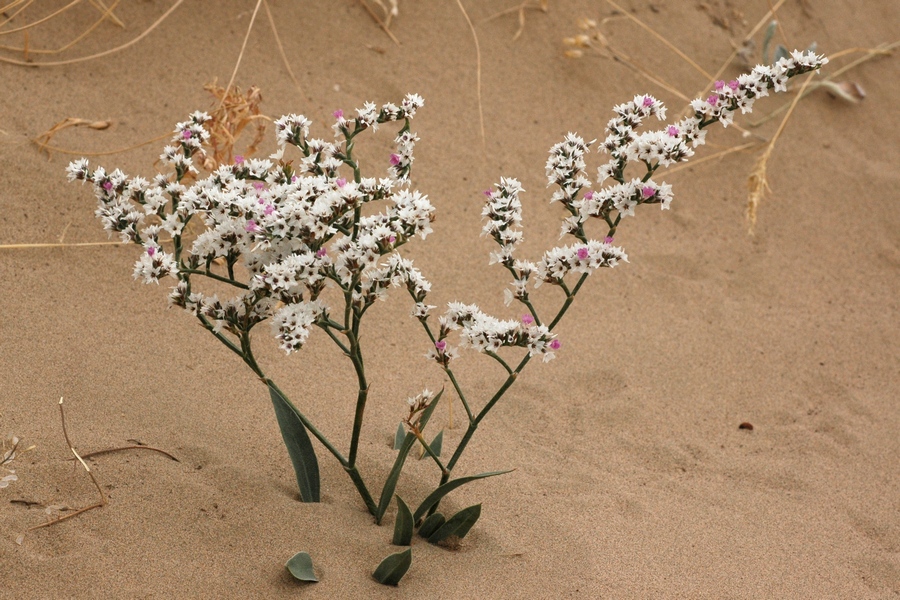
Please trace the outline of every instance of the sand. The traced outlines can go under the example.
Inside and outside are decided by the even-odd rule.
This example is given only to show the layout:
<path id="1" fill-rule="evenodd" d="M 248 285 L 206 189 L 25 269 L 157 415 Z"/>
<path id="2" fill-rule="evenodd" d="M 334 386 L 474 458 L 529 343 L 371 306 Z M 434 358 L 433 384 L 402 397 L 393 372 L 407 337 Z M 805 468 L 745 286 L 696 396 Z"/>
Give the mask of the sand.
<path id="1" fill-rule="evenodd" d="M 897 598 L 900 594 L 900 322 L 899 112 L 896 57 L 865 62 L 841 78 L 861 85 L 868 97 L 855 106 L 818 91 L 800 103 L 767 164 L 771 192 L 760 207 L 755 236 L 747 234 L 745 181 L 760 150 L 737 153 L 665 175 L 676 195 L 670 212 L 645 207 L 617 233 L 630 262 L 591 277 L 558 330 L 562 345 L 556 361 L 530 366 L 480 428 L 458 468 L 461 475 L 508 468 L 514 472 L 461 487 L 444 504 L 448 511 L 483 502 L 483 516 L 455 552 L 415 540 L 412 567 L 398 588 L 382 587 L 369 576 L 391 547 L 394 507 L 376 528 L 340 467 L 322 451 L 323 502 L 301 504 L 264 385 L 185 313 L 166 309 L 165 288 L 132 281 L 133 246 L 0 249 L 0 430 L 37 447 L 14 461 L 19 479 L 0 491 L 0 598 Z M 408 252 L 435 285 L 430 302 L 470 301 L 505 319 L 519 314 L 501 302 L 508 275 L 488 263 L 491 241 L 480 236 L 481 192 L 506 175 L 524 183 L 525 255 L 535 258 L 556 243 L 561 208 L 548 205 L 543 170 L 547 149 L 569 131 L 601 139 L 613 105 L 649 91 L 679 112 L 685 101 L 598 53 L 566 60 L 562 38 L 576 34 L 579 17 L 602 19 L 613 12 L 605 2 L 550 1 L 548 13 L 529 11 L 519 40 L 516 14 L 485 20 L 515 1 L 465 2 L 481 40 L 484 143 L 480 139 L 474 44 L 456 2 L 402 2 L 391 29 L 403 46 L 395 46 L 356 1 L 270 4 L 302 93 L 289 80 L 263 10 L 259 13 L 235 83 L 261 86 L 264 114 L 305 113 L 319 136 L 328 136 L 331 111 L 422 94 L 413 182 L 439 211 L 434 234 Z M 37 69 L 0 65 L 0 244 L 105 241 L 89 190 L 65 181 L 66 154 L 42 155 L 29 140 L 68 117 L 113 121 L 108 130 L 68 129 L 53 144 L 85 153 L 127 147 L 166 133 L 191 111 L 211 106 L 203 84 L 230 79 L 255 2 L 185 2 L 151 34 L 129 49 L 90 62 Z M 363 436 L 361 470 L 381 480 L 392 463 L 391 439 L 409 395 L 445 384 L 441 371 L 420 357 L 428 348 L 402 294 L 396 292 L 364 325 L 373 390 Z M 354 398 L 351 369 L 320 331 L 299 354 L 284 358 L 263 329 L 256 346 L 273 377 L 342 449 L 348 445 Z M 769 8 L 766 1 L 693 3 L 634 0 L 626 8 L 712 73 Z M 824 54 L 897 41 L 900 8 L 894 1 L 783 4 L 779 12 L 786 37 L 799 48 L 815 41 Z M 633 23 L 620 18 L 603 26 L 613 44 L 689 97 L 706 88 L 707 80 Z M 81 453 L 139 442 L 170 451 L 180 462 L 143 450 L 97 456 L 90 464 L 110 501 L 107 506 L 15 538 L 46 518 L 47 505 L 87 506 L 98 496 L 84 471 L 70 462 L 56 403 L 64 396 L 70 437 Z M 106 23 L 73 49 L 50 59 L 78 57 L 126 43 L 173 4 L 125 2 L 116 11 L 128 29 Z M 98 14 L 86 3 L 32 31 L 31 47 L 56 47 L 86 28 Z M 467 353 L 455 370 L 478 404 L 504 379 L 496 363 Z M 152 177 L 163 141 L 93 162 Z M 414 460 L 397 489 L 410 503 L 425 496 L 437 480 L 432 465 Z M 320 583 L 295 583 L 282 565 L 298 550 L 311 553 Z M 697 159 L 748 141 L 735 129 L 713 128 Z M 361 145 L 364 158 L 383 156 L 391 135 L 382 131 Z M 445 430 L 445 447 L 452 448 L 462 435 L 458 400 L 454 428 Z M 793 97 L 784 95 L 757 103 L 756 119 Z M 556 307 L 559 293 L 541 290 L 538 302 Z M 771 139 L 780 118 L 752 132 Z M 433 423 L 449 425 L 445 406 Z M 832 71 L 859 54 L 834 61 Z"/>

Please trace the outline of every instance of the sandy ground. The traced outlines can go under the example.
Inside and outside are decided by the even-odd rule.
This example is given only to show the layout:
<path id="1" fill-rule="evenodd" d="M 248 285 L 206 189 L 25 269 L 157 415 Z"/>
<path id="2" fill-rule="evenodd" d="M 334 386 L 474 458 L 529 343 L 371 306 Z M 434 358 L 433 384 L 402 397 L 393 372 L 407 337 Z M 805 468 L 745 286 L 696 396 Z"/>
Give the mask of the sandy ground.
<path id="1" fill-rule="evenodd" d="M 514 473 L 465 486 L 447 498 L 448 510 L 484 502 L 482 518 L 456 552 L 416 541 L 413 565 L 398 589 L 382 587 L 368 576 L 391 547 L 392 508 L 383 527 L 375 527 L 339 466 L 322 451 L 323 503 L 301 504 L 265 389 L 239 361 L 182 312 L 166 311 L 165 290 L 131 281 L 137 249 L 128 245 L 0 250 L 0 430 L 37 447 L 14 462 L 19 480 L 0 490 L 0 598 L 900 598 L 900 319 L 899 112 L 896 57 L 866 62 L 846 75 L 868 92 L 861 105 L 849 105 L 819 91 L 800 103 L 767 166 L 772 192 L 761 206 L 755 236 L 747 235 L 745 182 L 758 153 L 737 153 L 665 176 L 677 195 L 669 213 L 647 207 L 618 231 L 631 263 L 592 277 L 558 330 L 563 346 L 556 361 L 531 366 L 486 421 L 459 466 L 460 474 L 514 467 Z M 474 44 L 456 3 L 400 1 L 396 47 L 354 0 L 301 5 L 279 0 L 270 4 L 303 93 L 298 93 L 283 65 L 263 11 L 254 27 L 236 82 L 262 87 L 266 115 L 305 112 L 326 137 L 331 112 L 418 93 L 427 101 L 413 124 L 419 136 L 413 182 L 439 210 L 433 236 L 409 249 L 434 286 L 432 304 L 462 299 L 508 319 L 518 314 L 501 303 L 507 275 L 486 263 L 492 242 L 479 236 L 481 192 L 505 175 L 524 182 L 525 253 L 535 258 L 556 243 L 561 209 L 547 204 L 543 169 L 547 149 L 569 131 L 600 138 L 613 105 L 649 91 L 678 112 L 686 103 L 623 65 L 595 54 L 576 61 L 563 58 L 562 38 L 576 33 L 578 17 L 602 19 L 613 12 L 605 2 L 551 1 L 549 13 L 529 12 L 519 40 L 515 14 L 485 21 L 514 0 L 466 1 L 481 42 L 485 144 L 480 143 Z M 65 183 L 66 155 L 41 156 L 29 140 L 66 117 L 113 120 L 109 130 L 65 130 L 53 142 L 87 153 L 126 147 L 166 133 L 190 112 L 211 105 L 202 84 L 231 75 L 254 2 L 186 2 L 146 38 L 126 51 L 84 63 L 35 70 L 0 64 L 0 244 L 104 241 L 88 189 Z M 382 479 L 394 459 L 389 443 L 408 395 L 443 384 L 441 371 L 420 358 L 428 346 L 399 292 L 365 323 L 373 394 L 363 435 L 363 473 Z M 352 371 L 323 336 L 314 334 L 307 349 L 287 358 L 260 336 L 260 358 L 280 384 L 342 448 L 348 444 L 353 405 Z M 712 73 L 769 7 L 764 0 L 747 1 L 736 19 L 732 4 L 633 0 L 626 7 Z M 803 4 L 789 0 L 778 12 L 790 44 L 830 53 L 896 41 L 900 32 L 900 5 L 889 0 Z M 97 496 L 84 472 L 69 462 L 56 405 L 65 396 L 70 437 L 82 453 L 139 440 L 175 454 L 177 463 L 150 452 L 122 452 L 94 458 L 93 471 L 109 497 L 108 506 L 14 539 L 44 519 L 47 505 L 85 506 Z M 613 44 L 692 98 L 708 81 L 635 25 L 621 18 L 603 26 Z M 124 3 L 117 11 L 128 29 L 105 24 L 62 58 L 84 55 L 125 43 L 172 5 L 157 0 Z M 84 30 L 98 14 L 87 3 L 31 32 L 31 47 L 54 46 Z M 456 371 L 481 403 L 504 378 L 493 362 L 466 354 Z M 94 162 L 150 177 L 163 141 Z M 397 491 L 414 501 L 434 486 L 434 469 L 423 460 L 407 471 Z M 282 567 L 300 549 L 312 554 L 321 583 L 299 585 Z M 698 158 L 746 142 L 735 129 L 713 128 Z M 361 151 L 374 158 L 388 148 L 391 134 L 379 132 Z M 790 97 L 780 96 L 756 104 L 760 117 Z M 550 289 L 537 300 L 549 310 L 561 300 Z M 447 429 L 444 447 L 453 447 L 463 431 Z M 770 139 L 779 118 L 753 132 Z M 446 427 L 448 412 L 440 408 L 434 422 Z M 21 33 L 2 40 L 21 45 Z"/>

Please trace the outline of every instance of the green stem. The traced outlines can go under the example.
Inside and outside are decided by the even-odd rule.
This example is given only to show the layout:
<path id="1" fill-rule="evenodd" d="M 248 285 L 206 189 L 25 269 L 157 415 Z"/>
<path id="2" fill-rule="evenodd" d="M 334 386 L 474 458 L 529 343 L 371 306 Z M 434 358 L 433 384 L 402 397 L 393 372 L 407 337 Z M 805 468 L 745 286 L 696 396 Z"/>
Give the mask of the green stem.
<path id="1" fill-rule="evenodd" d="M 206 276 L 216 280 L 230 284 L 241 289 L 249 290 L 249 286 L 233 279 L 215 274 L 208 270 L 203 271 L 194 269 L 183 268 L 179 267 L 179 272 Z"/>
<path id="2" fill-rule="evenodd" d="M 440 469 L 443 477 L 449 477 L 450 472 L 444 465 L 437 455 L 433 451 L 422 435 L 421 432 L 415 431 L 414 434 L 423 447 L 425 452 L 432 458 Z"/>

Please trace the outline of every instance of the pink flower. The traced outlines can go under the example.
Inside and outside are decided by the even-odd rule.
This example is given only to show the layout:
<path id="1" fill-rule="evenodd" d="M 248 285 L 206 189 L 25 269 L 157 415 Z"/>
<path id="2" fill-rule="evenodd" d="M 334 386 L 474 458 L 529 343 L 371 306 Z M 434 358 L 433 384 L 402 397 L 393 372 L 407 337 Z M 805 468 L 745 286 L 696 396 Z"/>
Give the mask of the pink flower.
<path id="1" fill-rule="evenodd" d="M 190 130 L 184 130 L 182 133 L 182 137 L 185 139 L 190 139 L 192 136 L 192 134 Z"/>
<path id="2" fill-rule="evenodd" d="M 258 191 L 262 191 L 264 187 L 264 185 L 262 182 L 258 182 L 258 181 L 253 183 L 253 187 Z"/>
<path id="3" fill-rule="evenodd" d="M 594 194 L 592 190 L 588 190 L 584 195 L 584 197 L 586 200 L 590 200 L 593 198 Z"/>
<path id="4" fill-rule="evenodd" d="M 394 166 L 395 166 L 399 165 L 400 161 L 400 156 L 392 153 L 390 156 L 390 164 Z"/>
<path id="5" fill-rule="evenodd" d="M 435 341 L 435 346 L 438 351 L 443 352 L 446 348 L 447 344 L 445 340 L 440 340 L 436 342 Z"/>
<path id="6" fill-rule="evenodd" d="M 656 191 L 653 187 L 649 186 L 644 186 L 642 189 L 642 196 L 645 198 L 649 198 L 655 195 Z"/>
<path id="7" fill-rule="evenodd" d="M 522 322 L 526 325 L 530 325 L 534 322 L 534 318 L 529 314 L 523 314 L 521 318 Z"/>
<path id="8" fill-rule="evenodd" d="M 102 185 L 102 186 L 105 190 L 110 191 L 112 188 L 113 187 L 112 182 L 107 180 Z"/>
<path id="9" fill-rule="evenodd" d="M 589 257 L 589 252 L 587 247 L 582 247 L 577 250 L 577 255 L 580 260 L 585 260 Z"/>
<path id="10" fill-rule="evenodd" d="M 680 133 L 678 129 L 678 128 L 673 125 L 669 125 L 667 129 L 667 134 L 672 137 L 677 137 Z"/>
<path id="11" fill-rule="evenodd" d="M 729 88 L 733 91 L 737 91 L 739 89 L 740 85 L 738 81 L 737 80 L 733 80 L 728 83 Z"/>
<path id="12" fill-rule="evenodd" d="M 715 106 L 717 105 L 719 99 L 718 95 L 714 94 L 713 94 L 708 97 L 707 101 L 710 105 Z"/>
<path id="13" fill-rule="evenodd" d="M 343 119 L 343 111 L 340 109 L 338 109 L 333 112 L 334 119 Z"/>
<path id="14" fill-rule="evenodd" d="M 342 188 L 346 185 L 347 181 L 345 178 L 337 178 L 336 183 L 337 187 Z"/>
<path id="15" fill-rule="evenodd" d="M 396 242 L 396 236 L 392 235 L 388 238 L 389 243 L 393 244 L 394 243 Z"/>
<path id="16" fill-rule="evenodd" d="M 323 257 L 327 254 L 327 250 L 324 248 L 320 248 L 316 253 L 316 257 L 318 258 L 322 258 Z"/>
<path id="17" fill-rule="evenodd" d="M 147 248 L 147 254 L 151 257 L 153 257 L 154 256 L 156 252 L 156 248 L 151 246 Z"/>
<path id="18" fill-rule="evenodd" d="M 606 244 L 610 244 L 613 242 L 614 238 L 612 236 L 608 236 L 604 239 L 604 243 Z"/>
<path id="19" fill-rule="evenodd" d="M 265 206 L 264 210 L 264 214 L 267 215 L 271 215 L 275 210 L 274 206 L 270 204 L 269 204 Z"/>
<path id="20" fill-rule="evenodd" d="M 483 194 L 487 197 L 491 197 L 493 192 L 492 191 L 491 189 L 486 189 L 488 190 L 484 190 Z"/>
<path id="21" fill-rule="evenodd" d="M 549 344 L 550 348 L 554 350 L 558 350 L 561 346 L 561 342 L 557 339 L 553 339 Z"/>
<path id="22" fill-rule="evenodd" d="M 291 183 L 295 183 L 298 179 L 299 178 L 295 175 L 292 175 L 291 179 Z"/>
<path id="23" fill-rule="evenodd" d="M 649 107 L 653 106 L 654 102 L 653 98 L 649 96 L 645 96 L 642 103 L 644 107 Z"/>
<path id="24" fill-rule="evenodd" d="M 714 86 L 717 91 L 718 91 L 722 90 L 725 86 L 725 82 L 721 80 L 716 80 Z"/>
<path id="25" fill-rule="evenodd" d="M 245 226 L 246 231 L 251 232 L 255 232 L 259 230 L 260 229 L 255 220 L 251 219 L 249 220 L 248 220 Z"/>
<path id="26" fill-rule="evenodd" d="M 235 164 L 241 165 L 244 161 L 244 157 L 241 155 L 236 155 L 234 158 Z"/>

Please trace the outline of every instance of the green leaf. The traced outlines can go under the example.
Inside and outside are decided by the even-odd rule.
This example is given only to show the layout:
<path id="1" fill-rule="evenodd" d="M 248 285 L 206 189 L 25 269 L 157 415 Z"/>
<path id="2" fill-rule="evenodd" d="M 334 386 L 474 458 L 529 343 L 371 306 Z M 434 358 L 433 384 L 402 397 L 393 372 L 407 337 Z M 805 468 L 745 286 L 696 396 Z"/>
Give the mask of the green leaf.
<path id="1" fill-rule="evenodd" d="M 451 536 L 455 536 L 461 539 L 466 535 L 481 515 L 481 503 L 462 510 L 457 513 L 438 529 L 427 538 L 429 543 L 435 544 L 446 539 Z"/>
<path id="2" fill-rule="evenodd" d="M 320 484 L 318 462 L 309 436 L 305 427 L 296 412 L 296 408 L 284 399 L 280 393 L 270 386 L 270 394 L 274 407 L 276 416 L 282 435 L 286 447 L 294 468 L 302 502 L 320 502 Z"/>
<path id="3" fill-rule="evenodd" d="M 413 532 L 413 525 L 412 514 L 409 508 L 403 500 L 397 494 L 396 499 L 398 511 L 397 513 L 392 544 L 402 546 L 410 546 Z"/>
<path id="4" fill-rule="evenodd" d="M 440 513 L 434 513 L 425 519 L 418 531 L 419 535 L 427 539 L 429 537 L 442 526 L 443 526 L 446 520 L 444 516 Z"/>
<path id="5" fill-rule="evenodd" d="M 782 58 L 786 58 L 789 56 L 789 52 L 785 46 L 779 44 L 776 48 L 774 57 L 773 64 L 778 62 Z"/>
<path id="6" fill-rule="evenodd" d="M 443 433 L 442 429 L 435 437 L 431 443 L 430 447 L 435 456 L 440 457 L 442 447 Z M 423 452 L 421 456 L 420 455 L 420 460 L 429 455 L 423 448 Z"/>
<path id="7" fill-rule="evenodd" d="M 407 433 L 391 471 L 384 485 L 375 516 L 376 524 L 380 524 L 392 498 L 404 464 L 413 445 L 416 441 L 416 437 L 411 433 Z M 428 421 L 443 393 L 443 388 L 435 397 L 431 404 L 423 411 L 420 421 L 420 424 L 423 430 Z"/>
<path id="8" fill-rule="evenodd" d="M 396 586 L 406 573 L 411 564 L 411 547 L 404 551 L 390 555 L 382 561 L 373 574 L 376 581 L 385 585 L 392 585 Z"/>
<path id="9" fill-rule="evenodd" d="M 457 488 L 469 482 L 480 479 L 505 474 L 512 471 L 507 469 L 506 471 L 490 472 L 471 476 L 463 477 L 450 481 L 439 487 L 430 494 L 415 511 L 414 516 L 414 521 L 418 522 L 432 506 L 439 502 L 445 495 Z"/>
<path id="10" fill-rule="evenodd" d="M 288 560 L 285 566 L 294 578 L 301 581 L 312 582 L 319 582 L 314 573 L 312 561 L 310 555 L 305 552 L 299 552 Z"/>
<path id="11" fill-rule="evenodd" d="M 405 439 L 406 433 L 403 423 L 401 421 L 398 425 L 393 446 L 393 450 L 400 450 Z"/>

